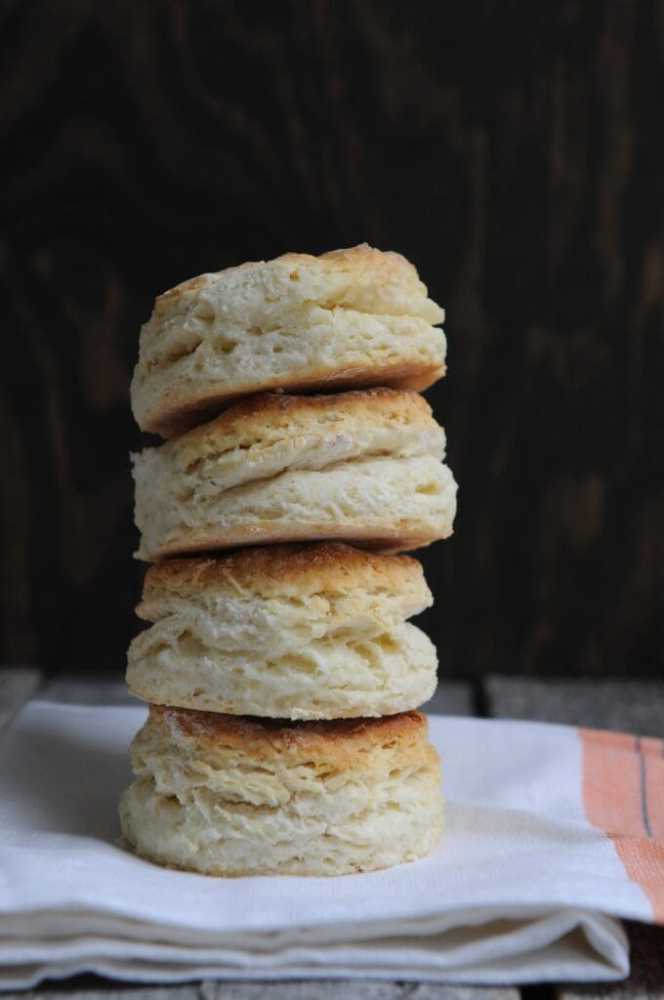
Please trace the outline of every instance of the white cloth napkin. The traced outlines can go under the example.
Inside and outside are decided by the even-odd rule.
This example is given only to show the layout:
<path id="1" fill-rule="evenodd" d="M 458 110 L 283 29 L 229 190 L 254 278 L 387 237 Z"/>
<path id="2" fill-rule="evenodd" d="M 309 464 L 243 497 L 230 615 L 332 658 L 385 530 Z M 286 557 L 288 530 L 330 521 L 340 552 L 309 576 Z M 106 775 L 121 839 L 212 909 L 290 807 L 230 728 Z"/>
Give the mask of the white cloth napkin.
<path id="1" fill-rule="evenodd" d="M 611 980 L 628 974 L 628 948 L 623 930 L 611 914 L 653 920 L 653 904 L 646 891 L 630 878 L 612 839 L 588 820 L 584 798 L 584 742 L 578 730 L 562 726 L 430 716 L 430 734 L 443 759 L 448 810 L 446 835 L 438 851 L 427 860 L 376 873 L 332 878 L 245 878 L 224 880 L 164 870 L 131 856 L 118 843 L 117 798 L 130 779 L 127 746 L 146 715 L 143 708 L 78 707 L 35 702 L 19 713 L 0 747 L 0 987 L 28 987 L 43 979 L 90 971 L 124 980 L 173 982 L 201 978 L 369 977 L 496 984 L 540 980 Z"/>

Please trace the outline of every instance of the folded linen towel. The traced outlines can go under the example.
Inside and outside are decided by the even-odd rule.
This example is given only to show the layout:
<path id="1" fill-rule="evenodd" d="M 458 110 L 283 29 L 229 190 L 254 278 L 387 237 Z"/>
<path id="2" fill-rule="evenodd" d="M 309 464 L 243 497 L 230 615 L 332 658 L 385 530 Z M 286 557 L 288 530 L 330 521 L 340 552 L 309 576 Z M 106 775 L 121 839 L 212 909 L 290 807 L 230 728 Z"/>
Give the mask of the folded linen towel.
<path id="1" fill-rule="evenodd" d="M 617 916 L 664 923 L 664 746 L 660 741 L 554 725 L 430 716 L 430 734 L 443 759 L 448 828 L 440 848 L 429 859 L 381 872 L 333 878 L 289 878 L 217 879 L 161 869 L 128 854 L 118 843 L 117 798 L 130 779 L 127 746 L 146 716 L 143 707 L 84 707 L 34 702 L 18 714 L 0 746 L 0 988 L 16 988 L 89 970 L 123 980 L 173 982 L 199 978 L 369 977 L 496 984 L 551 980 L 608 980 L 624 977 L 629 971 L 627 942 Z"/>

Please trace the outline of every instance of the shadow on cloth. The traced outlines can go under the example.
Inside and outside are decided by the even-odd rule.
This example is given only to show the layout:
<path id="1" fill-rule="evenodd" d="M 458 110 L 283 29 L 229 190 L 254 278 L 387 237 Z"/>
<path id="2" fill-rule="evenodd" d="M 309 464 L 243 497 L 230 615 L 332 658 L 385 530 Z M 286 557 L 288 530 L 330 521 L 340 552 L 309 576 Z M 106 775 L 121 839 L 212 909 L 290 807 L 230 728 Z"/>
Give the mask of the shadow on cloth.
<path id="1" fill-rule="evenodd" d="M 57 731 L 47 733 L 30 724 L 11 742 L 3 764 L 7 768 L 4 781 L 19 813 L 21 828 L 26 820 L 34 831 L 99 838 L 116 846 L 119 835 L 118 798 L 131 779 L 128 749 L 120 749 L 110 741 L 103 731 L 95 734 Z"/>

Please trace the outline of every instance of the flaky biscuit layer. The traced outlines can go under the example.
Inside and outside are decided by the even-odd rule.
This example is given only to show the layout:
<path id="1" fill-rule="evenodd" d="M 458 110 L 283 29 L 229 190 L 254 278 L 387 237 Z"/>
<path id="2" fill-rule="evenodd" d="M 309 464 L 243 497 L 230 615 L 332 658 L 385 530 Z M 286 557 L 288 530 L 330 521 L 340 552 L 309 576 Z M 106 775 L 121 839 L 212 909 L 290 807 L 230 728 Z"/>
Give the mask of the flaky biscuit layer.
<path id="1" fill-rule="evenodd" d="M 154 624 L 134 639 L 129 647 L 127 679 L 131 692 L 151 703 L 227 713 L 297 719 L 326 719 L 393 714 L 418 707 L 429 698 L 435 689 L 437 657 L 429 638 L 405 621 L 432 603 L 419 563 L 409 557 L 377 555 L 335 543 L 307 546 L 279 546 L 242 550 L 218 559 L 170 560 L 149 569 L 138 614 Z"/>
<path id="2" fill-rule="evenodd" d="M 418 712 L 383 719 L 291 724 L 153 708 L 148 721 L 132 744 L 132 763 L 136 778 L 120 802 L 124 840 L 138 853 L 158 863 L 216 875 L 277 874 L 331 875 L 376 869 L 421 857 L 435 847 L 443 827 L 439 760 L 426 735 L 426 721 Z"/>
<path id="3" fill-rule="evenodd" d="M 290 253 L 269 262 L 249 263 L 193 278 L 157 298 L 152 316 L 141 332 L 140 351 L 131 390 L 134 415 L 141 428 L 168 437 L 194 425 L 232 398 L 277 388 L 293 391 L 386 385 L 421 391 L 442 376 L 445 369 L 445 337 L 435 325 L 443 321 L 444 311 L 431 301 L 413 266 L 401 256 L 364 245 L 315 257 Z"/>
<path id="4" fill-rule="evenodd" d="M 232 408 L 216 420 L 157 448 L 148 448 L 133 458 L 136 487 L 136 522 L 143 535 L 137 557 L 150 561 L 167 556 L 254 544 L 325 539 L 349 539 L 391 552 L 418 547 L 451 534 L 456 505 L 456 485 L 449 469 L 441 464 L 446 439 L 425 401 L 415 393 L 381 389 L 310 398 L 267 395 Z"/>

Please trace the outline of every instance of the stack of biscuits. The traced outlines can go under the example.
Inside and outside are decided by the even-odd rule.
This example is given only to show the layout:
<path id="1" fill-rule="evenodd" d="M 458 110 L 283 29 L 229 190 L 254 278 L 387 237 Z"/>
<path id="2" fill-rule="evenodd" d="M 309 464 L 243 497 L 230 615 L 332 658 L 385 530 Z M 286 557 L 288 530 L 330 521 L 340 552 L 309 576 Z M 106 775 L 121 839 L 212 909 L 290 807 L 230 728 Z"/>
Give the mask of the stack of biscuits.
<path id="1" fill-rule="evenodd" d="M 314 257 L 295 253 L 194 278 L 161 295 L 141 333 L 140 354 L 132 385 L 133 412 L 141 429 L 168 439 L 133 456 L 140 559 L 150 563 L 137 613 L 150 624 L 129 646 L 127 681 L 131 692 L 149 703 L 149 718 L 131 745 L 134 781 L 123 795 L 120 811 L 124 840 L 136 853 L 159 864 L 215 875 L 289 874 L 334 875 L 382 868 L 427 855 L 442 831 L 443 807 L 438 755 L 428 741 L 425 716 L 415 710 L 434 694 L 437 664 L 435 649 L 425 634 L 407 620 L 433 603 L 418 561 L 401 553 L 451 535 L 457 486 L 443 461 L 446 437 L 420 393 L 445 373 L 443 311 L 430 299 L 413 266 L 399 255 L 361 246 Z"/>

